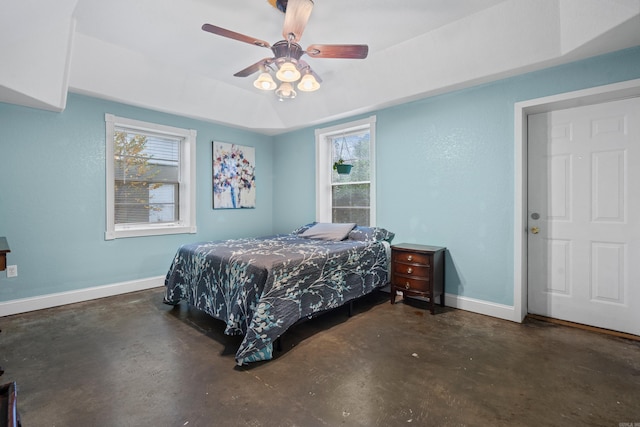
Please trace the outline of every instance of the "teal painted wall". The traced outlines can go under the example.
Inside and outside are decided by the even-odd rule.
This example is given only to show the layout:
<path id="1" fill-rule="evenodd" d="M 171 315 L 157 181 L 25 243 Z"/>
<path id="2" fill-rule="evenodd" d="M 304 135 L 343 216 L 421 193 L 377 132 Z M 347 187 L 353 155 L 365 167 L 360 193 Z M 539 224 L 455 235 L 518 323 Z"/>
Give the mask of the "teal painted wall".
<path id="1" fill-rule="evenodd" d="M 70 94 L 65 112 L 56 113 L 0 103 L 0 236 L 6 236 L 11 248 L 7 263 L 18 265 L 18 278 L 7 278 L 0 272 L 0 302 L 9 300 L 165 275 L 178 246 L 187 242 L 271 234 L 273 222 L 273 141 L 272 137 L 78 95 Z M 197 130 L 197 234 L 188 234 L 121 239 L 105 242 L 105 113 L 166 125 Z M 212 139 L 256 147 L 256 209 L 230 210 L 213 210 L 211 190 Z"/>
<path id="2" fill-rule="evenodd" d="M 0 235 L 7 236 L 12 249 L 8 263 L 18 265 L 19 277 L 7 279 L 0 272 L 0 301 L 10 300 L 164 275 L 180 243 L 287 232 L 315 218 L 315 127 L 272 137 L 73 94 L 61 114 L 0 103 Z M 511 306 L 513 302 L 514 133 L 514 102 L 622 81 L 640 77 L 640 47 L 565 65 L 354 117 L 344 122 L 377 115 L 377 172 L 378 224 L 396 233 L 395 242 L 418 242 L 447 246 L 447 292 Z M 104 241 L 105 216 L 104 113 L 197 130 L 197 233 Z M 248 210 L 211 210 L 211 143 L 213 139 L 256 147 L 257 209 Z"/>
<path id="3" fill-rule="evenodd" d="M 519 76 L 378 111 L 376 129 L 377 181 L 377 224 L 396 233 L 395 243 L 410 242 L 446 246 L 449 250 L 446 260 L 446 285 L 448 293 L 506 305 L 513 305 L 514 269 L 514 104 L 520 101 L 633 79 L 640 78 L 640 47 Z M 274 232 L 286 232 L 315 218 L 315 142 L 314 129 L 305 129 L 276 137 L 274 149 L 274 164 L 277 171 L 274 181 Z M 346 122 L 371 115 L 367 114 L 342 121 Z M 334 122 L 320 127 L 338 124 Z"/>

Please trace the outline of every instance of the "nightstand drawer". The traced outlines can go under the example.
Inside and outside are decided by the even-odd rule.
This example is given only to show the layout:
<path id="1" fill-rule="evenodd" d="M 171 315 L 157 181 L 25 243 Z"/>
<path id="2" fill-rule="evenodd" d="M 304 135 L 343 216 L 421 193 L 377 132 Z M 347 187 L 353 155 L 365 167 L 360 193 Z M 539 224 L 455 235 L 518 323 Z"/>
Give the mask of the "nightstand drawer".
<path id="1" fill-rule="evenodd" d="M 393 275 L 392 280 L 392 284 L 397 288 L 401 290 L 414 291 L 425 293 L 429 293 L 430 291 L 429 282 L 428 278 L 421 279 L 401 276 L 397 275 Z"/>
<path id="2" fill-rule="evenodd" d="M 393 265 L 393 272 L 397 274 L 418 276 L 419 277 L 429 277 L 430 266 L 419 265 L 403 264 L 404 263 L 395 262 Z"/>
<path id="3" fill-rule="evenodd" d="M 395 262 L 410 263 L 419 264 L 427 266 L 431 265 L 430 264 L 430 256 L 428 255 L 418 253 L 406 252 L 394 251 L 393 253 L 392 260 Z"/>

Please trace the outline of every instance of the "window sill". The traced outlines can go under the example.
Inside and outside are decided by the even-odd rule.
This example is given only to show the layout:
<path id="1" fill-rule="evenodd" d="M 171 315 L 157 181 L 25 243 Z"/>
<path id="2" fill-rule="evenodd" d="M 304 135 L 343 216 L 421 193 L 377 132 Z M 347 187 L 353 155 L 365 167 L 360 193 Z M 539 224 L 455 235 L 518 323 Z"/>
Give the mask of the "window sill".
<path id="1" fill-rule="evenodd" d="M 105 240 L 112 240 L 120 238 L 142 237 L 149 236 L 180 234 L 194 234 L 198 231 L 195 226 L 169 226 L 165 227 L 141 228 L 131 228 L 116 230 L 105 231 Z"/>

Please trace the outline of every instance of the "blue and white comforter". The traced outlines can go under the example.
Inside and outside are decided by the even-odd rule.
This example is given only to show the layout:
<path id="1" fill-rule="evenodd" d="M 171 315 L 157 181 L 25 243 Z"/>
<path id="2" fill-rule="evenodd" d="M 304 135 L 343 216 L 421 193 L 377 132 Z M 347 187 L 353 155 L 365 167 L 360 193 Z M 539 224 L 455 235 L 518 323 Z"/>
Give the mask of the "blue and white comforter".
<path id="1" fill-rule="evenodd" d="M 226 323 L 225 333 L 231 335 L 243 334 L 244 338 L 236 354 L 237 364 L 271 359 L 274 341 L 299 319 L 342 305 L 351 300 L 366 294 L 387 283 L 389 264 L 389 243 L 381 240 L 368 241 L 346 240 L 337 242 L 302 238 L 295 234 L 268 237 L 209 242 L 183 245 L 177 252 L 166 278 L 165 302 L 173 303 L 185 300 L 197 308 Z"/>

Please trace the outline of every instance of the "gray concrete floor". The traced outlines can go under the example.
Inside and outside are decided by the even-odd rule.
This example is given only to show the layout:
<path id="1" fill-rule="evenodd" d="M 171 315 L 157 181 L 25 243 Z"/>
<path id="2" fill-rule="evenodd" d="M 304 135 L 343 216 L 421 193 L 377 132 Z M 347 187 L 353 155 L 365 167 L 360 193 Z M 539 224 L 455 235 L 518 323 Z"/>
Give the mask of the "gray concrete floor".
<path id="1" fill-rule="evenodd" d="M 378 293 L 358 302 L 350 319 L 343 309 L 293 327 L 284 336 L 283 349 L 272 361 L 236 368 L 233 355 L 241 339 L 223 335 L 223 323 L 182 304 L 175 308 L 162 304 L 161 288 L 0 319 L 0 364 L 6 371 L 0 382 L 18 382 L 18 406 L 24 426 L 437 426 L 618 426 L 622 423 L 640 423 L 640 342 L 531 320 L 518 324 L 449 308 L 441 309 L 432 317 L 420 302 L 388 303 L 386 294 Z"/>

